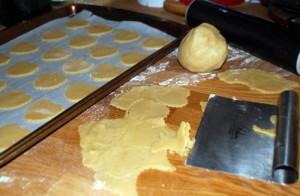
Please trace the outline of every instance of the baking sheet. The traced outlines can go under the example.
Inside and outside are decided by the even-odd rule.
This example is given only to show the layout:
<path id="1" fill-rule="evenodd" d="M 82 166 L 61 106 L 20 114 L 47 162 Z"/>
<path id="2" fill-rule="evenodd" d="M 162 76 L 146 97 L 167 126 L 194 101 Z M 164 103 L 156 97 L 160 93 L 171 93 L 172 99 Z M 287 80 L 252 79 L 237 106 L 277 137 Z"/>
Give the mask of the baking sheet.
<path id="1" fill-rule="evenodd" d="M 71 30 L 65 29 L 64 24 L 70 19 L 70 16 L 51 21 L 19 37 L 0 46 L 1 53 L 11 58 L 11 61 L 7 64 L 0 67 L 0 79 L 6 81 L 7 85 L 5 89 L 0 92 L 2 94 L 10 90 L 17 89 L 22 90 L 32 97 L 32 101 L 28 104 L 18 109 L 5 111 L 6 110 L 0 110 L 0 127 L 9 124 L 13 124 L 17 123 L 20 127 L 34 131 L 48 121 L 40 123 L 30 123 L 24 120 L 24 113 L 33 102 L 40 99 L 49 99 L 56 103 L 63 105 L 65 110 L 72 106 L 74 103 L 67 101 L 64 96 L 65 90 L 73 83 L 82 82 L 101 87 L 108 82 L 97 82 L 92 79 L 91 74 L 97 66 L 108 62 L 113 64 L 126 70 L 130 68 L 121 64 L 120 59 L 119 61 L 121 55 L 132 50 L 136 50 L 140 52 L 150 54 L 156 50 L 145 50 L 141 45 L 142 40 L 149 36 L 168 37 L 171 41 L 175 39 L 174 37 L 143 23 L 134 21 L 124 21 L 118 22 L 105 19 L 95 15 L 91 11 L 84 10 L 79 13 L 71 17 L 74 18 L 82 18 L 90 21 L 90 25 L 98 23 L 105 24 L 113 27 L 115 29 L 111 33 L 100 36 L 94 36 L 97 40 L 97 44 L 91 47 L 83 49 L 73 49 L 68 46 L 69 41 L 77 35 L 88 35 L 86 31 L 88 27 L 76 30 Z M 49 71 L 53 71 L 57 73 L 65 75 L 67 78 L 67 82 L 60 87 L 52 90 L 38 90 L 33 87 L 33 82 L 39 75 Z M 16 78 L 7 77 L 5 73 L 9 67 L 19 61 L 28 61 L 34 64 L 40 65 L 40 69 L 35 73 L 33 75 Z M 94 66 L 88 72 L 72 75 L 68 75 L 63 72 L 62 67 L 63 63 L 72 58 L 81 58 L 86 61 L 93 62 Z M 55 47 L 63 47 L 72 52 L 72 56 L 64 60 L 52 62 L 46 62 L 41 59 L 41 55 L 46 51 Z M 101 44 L 119 48 L 119 52 L 115 56 L 98 60 L 94 59 L 89 56 L 89 51 L 97 45 L 103 45 Z M 39 50 L 35 53 L 22 55 L 14 55 L 10 54 L 9 49 L 21 41 L 31 41 L 39 46 Z M 128 43 L 119 43 L 113 42 L 114 33 L 121 30 L 128 30 L 141 33 L 141 38 L 136 41 Z M 41 41 L 40 36 L 46 31 L 54 28 L 62 30 L 68 33 L 68 37 L 62 41 L 52 42 L 45 42 Z"/>

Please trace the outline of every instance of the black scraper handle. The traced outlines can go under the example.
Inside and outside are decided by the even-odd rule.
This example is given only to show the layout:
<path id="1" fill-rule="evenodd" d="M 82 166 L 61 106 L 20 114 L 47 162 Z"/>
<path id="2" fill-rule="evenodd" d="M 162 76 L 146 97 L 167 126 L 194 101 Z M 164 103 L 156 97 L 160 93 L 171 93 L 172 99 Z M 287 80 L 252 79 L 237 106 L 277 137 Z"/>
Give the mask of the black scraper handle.
<path id="1" fill-rule="evenodd" d="M 195 0 L 190 5 L 186 13 L 186 21 L 189 27 L 193 27 L 197 26 L 203 22 L 206 22 L 212 24 L 218 28 L 227 41 L 256 56 L 283 68 L 297 74 L 300 74 L 300 32 L 288 27 L 279 26 L 279 25 L 262 19 L 257 17 L 242 13 L 209 1 L 203 0 Z"/>
<path id="2" fill-rule="evenodd" d="M 299 99 L 297 93 L 293 91 L 286 91 L 281 93 L 279 98 L 277 120 L 276 135 L 274 149 L 274 155 L 272 173 L 273 178 L 278 182 L 286 184 L 294 183 L 298 178 L 299 174 L 298 173 L 298 137 L 299 115 Z"/>

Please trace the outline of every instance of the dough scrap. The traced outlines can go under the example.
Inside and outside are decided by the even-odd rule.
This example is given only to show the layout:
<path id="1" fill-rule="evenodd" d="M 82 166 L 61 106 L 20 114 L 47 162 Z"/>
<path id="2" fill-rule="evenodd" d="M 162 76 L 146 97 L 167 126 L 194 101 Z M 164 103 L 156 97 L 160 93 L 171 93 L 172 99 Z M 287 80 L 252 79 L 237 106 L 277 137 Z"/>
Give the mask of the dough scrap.
<path id="1" fill-rule="evenodd" d="M 64 108 L 62 105 L 53 103 L 53 102 L 49 100 L 43 99 L 44 100 L 39 100 L 33 103 L 26 111 L 24 115 L 25 120 L 29 122 L 36 123 L 37 123 L 48 120 L 52 118 L 64 110 Z"/>
<path id="2" fill-rule="evenodd" d="M 91 85 L 84 83 L 83 83 L 79 82 L 81 83 L 76 83 L 69 86 L 67 90 L 65 92 L 65 96 L 68 101 L 72 102 L 76 102 L 82 99 L 94 91 L 99 87 L 97 86 Z"/>
<path id="3" fill-rule="evenodd" d="M 104 64 L 95 68 L 92 74 L 92 76 L 93 80 L 98 81 L 107 81 L 112 79 L 119 75 L 126 70 L 123 69 L 118 67 L 117 67 L 112 64 Z"/>
<path id="4" fill-rule="evenodd" d="M 201 107 L 201 111 L 204 113 L 208 103 L 207 101 L 200 101 L 200 103 L 199 103 Z"/>
<path id="5" fill-rule="evenodd" d="M 106 46 L 104 45 L 100 45 L 95 47 L 90 51 L 90 56 L 95 59 L 101 59 L 113 56 L 117 54 L 119 50 L 118 48 Z"/>
<path id="6" fill-rule="evenodd" d="M 39 65 L 33 64 L 27 61 L 21 61 L 17 63 L 10 66 L 6 71 L 6 75 L 10 77 L 21 77 L 31 75 L 35 73 L 39 68 Z"/>
<path id="7" fill-rule="evenodd" d="M 65 32 L 58 29 L 51 29 L 53 30 L 49 30 L 45 32 L 41 35 L 41 40 L 47 42 L 53 42 L 62 40 L 68 37 L 68 34 Z"/>
<path id="8" fill-rule="evenodd" d="M 121 96 L 114 97 L 111 101 L 111 105 L 116 107 L 120 109 L 126 110 L 135 102 L 142 99 L 148 100 L 152 100 L 163 105 L 171 107 L 182 107 L 186 105 L 187 103 L 187 97 L 189 96 L 190 92 L 190 91 L 185 88 L 181 87 L 174 87 L 156 86 L 152 85 L 154 86 L 142 86 L 134 87 L 129 91 L 120 95 Z"/>
<path id="9" fill-rule="evenodd" d="M 71 29 L 74 30 L 83 28 L 89 25 L 89 21 L 84 19 L 78 18 L 72 18 L 74 19 L 70 19 L 65 25 L 65 26 L 67 29 Z"/>
<path id="10" fill-rule="evenodd" d="M 219 69 L 223 64 L 227 56 L 228 52 L 227 45 L 226 41 L 217 28 L 207 23 L 202 23 L 202 24 L 190 30 L 188 34 L 184 37 L 179 46 L 178 51 L 178 60 L 183 67 L 192 72 L 210 72 L 214 70 Z"/>
<path id="11" fill-rule="evenodd" d="M 147 49 L 148 50 L 156 50 L 161 48 L 166 45 L 170 42 L 170 39 L 168 38 L 163 38 L 152 36 L 148 36 L 150 37 L 145 38 L 142 43 L 143 48 Z"/>
<path id="12" fill-rule="evenodd" d="M 23 91 L 19 90 L 10 90 L 12 91 L 5 92 L 5 93 L 0 95 L 0 109 L 5 110 L 11 110 L 19 108 L 29 103 L 32 99 L 32 97 L 31 96 L 24 93 Z"/>
<path id="13" fill-rule="evenodd" d="M 54 72 L 47 72 L 40 75 L 35 79 L 34 83 L 34 87 L 39 90 L 46 90 L 53 89 L 57 88 L 61 86 L 65 83 L 67 82 L 67 78 L 64 76 Z"/>
<path id="14" fill-rule="evenodd" d="M 137 40 L 141 37 L 140 33 L 136 32 L 134 32 L 126 30 L 122 30 L 120 31 L 115 33 L 114 40 L 115 42 L 122 43 L 127 43 Z"/>
<path id="15" fill-rule="evenodd" d="M 124 66 L 129 66 L 129 67 L 134 65 L 141 61 L 148 56 L 148 54 L 142 53 L 135 51 L 131 51 L 122 55 L 120 60 L 122 64 L 126 65 Z"/>
<path id="16" fill-rule="evenodd" d="M 21 42 L 14 46 L 10 49 L 11 54 L 20 55 L 24 54 L 28 54 L 36 52 L 39 48 L 38 46 L 31 42 L 27 41 L 22 41 L 24 42 Z"/>
<path id="17" fill-rule="evenodd" d="M 266 94 L 270 94 L 279 93 L 286 90 L 289 90 L 295 87 L 299 87 L 299 83 L 284 78 L 277 74 L 273 72 L 267 72 L 257 69 L 238 69 L 236 70 L 229 70 L 224 72 L 218 73 L 218 76 L 220 80 L 230 84 L 242 84 L 247 86 L 251 89 L 256 90 L 262 93 Z"/>
<path id="18" fill-rule="evenodd" d="M 59 48 L 54 48 L 47 51 L 42 55 L 42 59 L 45 61 L 59 61 L 67 58 L 73 54 L 67 50 L 66 49 L 62 47 L 57 47 Z"/>
<path id="19" fill-rule="evenodd" d="M 5 150 L 17 142 L 30 133 L 30 130 L 22 128 L 15 124 L 11 124 L 0 127 L 0 152 L 4 151 Z"/>
<path id="20" fill-rule="evenodd" d="M 82 35 L 81 35 L 74 37 L 71 41 L 70 39 L 69 45 L 71 48 L 80 49 L 89 47 L 95 45 L 97 41 L 95 38 L 88 36 Z"/>
<path id="21" fill-rule="evenodd" d="M 10 60 L 10 57 L 7 57 L 7 56 L 0 53 L 0 66 L 4 65 L 10 62 L 11 58 Z"/>
<path id="22" fill-rule="evenodd" d="M 0 91 L 6 88 L 7 85 L 5 81 L 0 80 Z"/>
<path id="23" fill-rule="evenodd" d="M 67 74 L 77 74 L 89 71 L 94 64 L 95 63 L 84 61 L 83 59 L 79 58 L 75 58 L 67 61 L 63 64 L 63 71 Z"/>
<path id="24" fill-rule="evenodd" d="M 101 24 L 97 24 L 93 25 L 89 27 L 87 32 L 89 32 L 87 33 L 94 36 L 98 36 L 103 35 L 109 33 L 113 31 L 113 27 L 107 25 Z"/>
<path id="25" fill-rule="evenodd" d="M 165 171 L 174 171 L 175 167 L 169 161 L 167 155 L 168 151 L 181 155 L 186 155 L 189 150 L 194 145 L 194 139 L 190 139 L 189 133 L 190 129 L 189 123 L 181 122 L 178 133 L 167 126 L 163 119 L 167 115 L 165 110 L 163 113 L 160 109 L 167 107 L 163 106 L 158 110 L 158 104 L 148 100 L 144 100 L 134 103 L 127 112 L 129 115 L 119 119 L 104 119 L 96 122 L 80 125 L 78 130 L 80 135 L 80 144 L 82 148 L 83 164 L 95 171 L 94 178 L 98 181 L 105 181 L 104 189 L 108 190 L 119 195 L 138 195 L 136 189 L 136 183 L 140 173 L 148 169 L 155 169 Z M 151 111 L 148 110 L 150 115 L 145 114 L 146 118 L 140 118 L 136 119 L 136 110 L 142 103 L 146 103 Z M 153 104 L 156 106 L 152 108 L 149 106 Z M 143 113 L 147 113 L 146 109 Z M 133 114 L 134 118 L 129 114 Z"/>

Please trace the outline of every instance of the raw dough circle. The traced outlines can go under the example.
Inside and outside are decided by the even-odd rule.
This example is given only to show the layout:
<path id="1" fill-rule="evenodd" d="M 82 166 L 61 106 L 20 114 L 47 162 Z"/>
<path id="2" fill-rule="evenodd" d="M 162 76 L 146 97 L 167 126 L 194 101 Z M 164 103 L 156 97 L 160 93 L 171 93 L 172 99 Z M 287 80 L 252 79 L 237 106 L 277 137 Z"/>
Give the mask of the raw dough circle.
<path id="1" fill-rule="evenodd" d="M 29 54 L 37 51 L 39 47 L 33 43 L 28 41 L 23 41 L 25 42 L 21 42 L 11 48 L 10 51 L 13 54 L 19 55 L 24 54 Z"/>
<path id="2" fill-rule="evenodd" d="M 21 61 L 9 67 L 6 72 L 6 75 L 10 77 L 21 77 L 30 75 L 36 72 L 39 68 L 39 66 L 26 61 Z"/>
<path id="3" fill-rule="evenodd" d="M 0 95 L 0 109 L 7 110 L 11 110 L 19 108 L 25 105 L 30 102 L 32 98 L 28 95 L 23 92 L 24 91 L 18 90 L 12 90 Z"/>
<path id="4" fill-rule="evenodd" d="M 149 55 L 147 54 L 142 53 L 135 51 L 131 51 L 122 55 L 120 60 L 122 64 L 124 64 L 126 66 L 132 66 L 136 64 L 141 61 Z"/>
<path id="5" fill-rule="evenodd" d="M 122 30 L 120 31 L 115 33 L 114 40 L 115 42 L 124 43 L 128 43 L 139 39 L 141 36 L 140 34 L 136 32 L 132 32 L 127 30 Z"/>
<path id="6" fill-rule="evenodd" d="M 11 59 L 8 57 L 0 53 L 0 66 L 4 65 L 10 62 Z"/>
<path id="7" fill-rule="evenodd" d="M 65 76 L 58 74 L 54 72 L 47 72 L 40 75 L 36 78 L 34 82 L 34 86 L 36 89 L 43 90 L 53 89 L 57 88 L 61 86 L 65 83 L 66 83 L 67 79 Z"/>
<path id="8" fill-rule="evenodd" d="M 178 51 L 178 59 L 181 65 L 188 70 L 194 72 L 209 72 L 220 68 L 223 64 L 227 56 L 228 52 L 226 40 L 224 38 L 220 33 L 217 28 L 207 23 L 202 23 L 202 24 L 192 29 L 184 38 L 181 42 Z"/>
<path id="9" fill-rule="evenodd" d="M 69 29 L 75 30 L 78 29 L 83 28 L 89 25 L 89 21 L 84 19 L 78 18 L 72 18 L 74 19 L 70 19 L 65 25 L 66 28 Z"/>
<path id="10" fill-rule="evenodd" d="M 42 41 L 50 42 L 59 41 L 65 39 L 68 35 L 67 33 L 58 29 L 51 29 L 53 30 L 49 30 L 43 33 L 41 37 Z"/>
<path id="11" fill-rule="evenodd" d="M 63 65 L 63 71 L 67 74 L 76 74 L 86 72 L 94 65 L 92 64 L 94 63 L 85 61 L 80 58 L 76 58 L 66 61 Z"/>
<path id="12" fill-rule="evenodd" d="M 6 82 L 5 81 L 1 81 L 0 79 L 0 91 L 4 89 L 6 86 Z"/>
<path id="13" fill-rule="evenodd" d="M 157 103 L 152 100 L 140 100 L 135 102 L 129 107 L 128 112 L 128 116 L 133 119 L 138 120 L 145 120 L 153 118 L 161 118 L 163 119 L 167 117 L 170 111 L 168 107 L 164 105 L 160 104 Z"/>
<path id="14" fill-rule="evenodd" d="M 97 89 L 98 87 L 93 85 L 89 85 L 84 83 L 77 83 L 70 85 L 66 91 L 65 92 L 65 96 L 68 101 L 72 102 L 76 102 L 82 99 Z"/>
<path id="15" fill-rule="evenodd" d="M 45 61 L 59 61 L 67 58 L 73 54 L 67 50 L 66 49 L 62 47 L 57 47 L 59 48 L 54 48 L 47 51 L 43 54 L 42 59 Z"/>
<path id="16" fill-rule="evenodd" d="M 24 137 L 30 133 L 30 130 L 21 128 L 16 124 L 11 124 L 0 127 L 0 152 L 3 151 L 11 146 Z"/>
<path id="17" fill-rule="evenodd" d="M 124 69 L 117 67 L 111 64 L 104 64 L 95 68 L 92 74 L 92 76 L 93 80 L 98 81 L 105 81 L 110 80 L 114 78 L 123 72 L 124 72 Z"/>
<path id="18" fill-rule="evenodd" d="M 71 48 L 80 49 L 89 47 L 95 45 L 97 41 L 95 38 L 88 36 L 80 35 L 75 37 L 71 40 L 70 40 L 69 44 Z"/>
<path id="19" fill-rule="evenodd" d="M 152 36 L 145 38 L 142 43 L 143 48 L 144 48 L 148 50 L 154 50 L 159 49 L 164 46 L 167 45 L 170 41 L 170 39 L 168 38 L 163 38 Z"/>
<path id="20" fill-rule="evenodd" d="M 88 34 L 95 36 L 98 36 L 103 35 L 109 33 L 113 31 L 113 27 L 102 24 L 95 24 L 88 28 Z"/>
<path id="21" fill-rule="evenodd" d="M 29 122 L 36 123 L 48 120 L 52 118 L 64 110 L 64 108 L 62 105 L 53 103 L 52 101 L 48 100 L 39 100 L 35 102 L 26 110 L 26 111 L 24 115 L 25 120 Z"/>
<path id="22" fill-rule="evenodd" d="M 93 58 L 97 59 L 101 59 L 112 56 L 118 53 L 118 48 L 106 46 L 104 45 L 99 45 L 101 46 L 97 46 L 93 48 L 90 52 L 90 56 Z"/>

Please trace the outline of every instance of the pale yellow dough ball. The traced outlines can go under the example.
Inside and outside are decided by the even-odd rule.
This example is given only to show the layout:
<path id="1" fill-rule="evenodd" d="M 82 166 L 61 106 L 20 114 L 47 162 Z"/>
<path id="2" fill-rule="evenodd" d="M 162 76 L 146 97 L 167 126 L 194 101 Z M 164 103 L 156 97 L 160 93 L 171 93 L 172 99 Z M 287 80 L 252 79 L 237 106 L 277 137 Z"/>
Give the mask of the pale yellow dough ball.
<path id="1" fill-rule="evenodd" d="M 219 69 L 223 64 L 226 59 L 228 52 L 227 45 L 226 41 L 217 28 L 207 23 L 202 23 L 202 24 L 190 30 L 188 34 L 184 37 L 180 44 L 178 51 L 178 59 L 181 65 L 188 70 L 192 72 L 210 72 L 214 70 Z"/>

